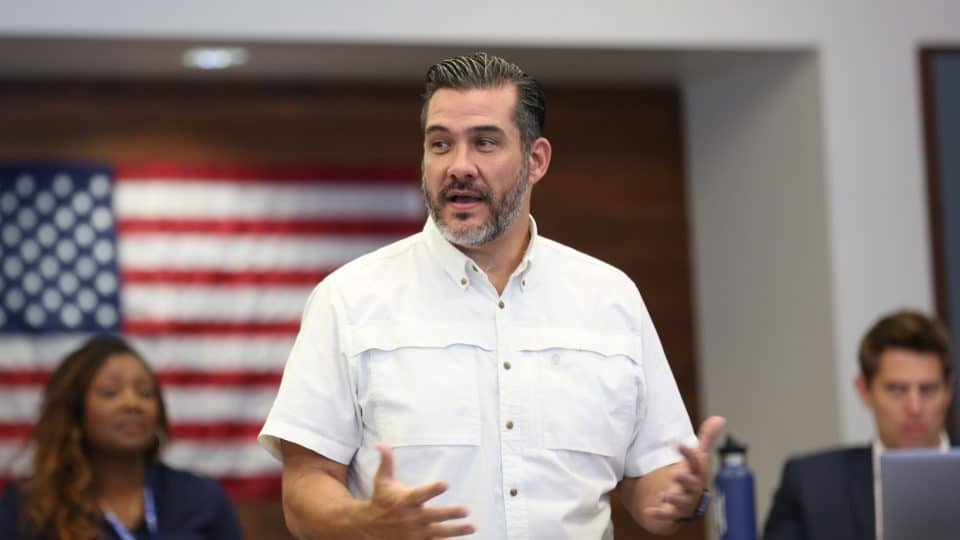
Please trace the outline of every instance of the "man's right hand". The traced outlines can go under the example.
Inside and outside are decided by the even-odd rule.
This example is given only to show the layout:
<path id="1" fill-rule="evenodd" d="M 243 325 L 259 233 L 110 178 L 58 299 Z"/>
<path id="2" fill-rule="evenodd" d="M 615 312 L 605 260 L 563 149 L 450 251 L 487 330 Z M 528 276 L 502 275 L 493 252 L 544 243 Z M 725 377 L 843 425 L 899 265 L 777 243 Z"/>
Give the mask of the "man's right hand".
<path id="1" fill-rule="evenodd" d="M 381 443 L 376 446 L 381 455 L 381 462 L 374 478 L 374 489 L 372 498 L 368 501 L 362 527 L 369 538 L 391 540 L 421 540 L 465 536 L 475 533 L 475 527 L 470 524 L 445 524 L 446 521 L 463 518 L 468 515 L 467 509 L 462 507 L 425 507 L 424 504 L 446 491 L 447 486 L 443 481 L 412 488 L 407 488 L 395 479 L 393 453 L 388 445 Z"/>

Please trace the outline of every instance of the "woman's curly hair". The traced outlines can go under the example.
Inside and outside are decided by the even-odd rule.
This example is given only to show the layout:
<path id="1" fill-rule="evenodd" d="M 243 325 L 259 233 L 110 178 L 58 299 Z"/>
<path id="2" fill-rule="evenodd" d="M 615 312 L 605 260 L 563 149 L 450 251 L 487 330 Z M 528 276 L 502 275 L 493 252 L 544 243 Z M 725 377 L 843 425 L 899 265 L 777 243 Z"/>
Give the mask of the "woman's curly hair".
<path id="1" fill-rule="evenodd" d="M 96 540 L 101 538 L 101 524 L 103 516 L 93 491 L 93 476 L 83 429 L 86 396 L 92 380 L 107 359 L 116 354 L 130 354 L 143 361 L 141 356 L 121 338 L 103 336 L 92 338 L 65 358 L 55 370 L 46 384 L 39 417 L 31 436 L 34 449 L 32 475 L 19 483 L 24 499 L 22 518 L 25 531 L 38 536 L 63 540 Z M 164 403 L 153 373 L 148 367 L 148 372 L 158 392 L 158 431 L 156 440 L 144 453 L 147 462 L 157 459 L 162 440 L 169 439 L 169 428 Z"/>

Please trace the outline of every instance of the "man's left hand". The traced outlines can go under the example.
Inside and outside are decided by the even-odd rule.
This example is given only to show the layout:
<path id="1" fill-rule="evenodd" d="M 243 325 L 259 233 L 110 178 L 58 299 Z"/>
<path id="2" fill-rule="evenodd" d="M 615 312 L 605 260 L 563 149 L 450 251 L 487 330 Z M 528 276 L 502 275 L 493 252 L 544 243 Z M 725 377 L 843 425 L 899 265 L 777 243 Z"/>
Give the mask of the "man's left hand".
<path id="1" fill-rule="evenodd" d="M 701 424 L 698 434 L 699 443 L 695 448 L 681 444 L 677 446 L 684 459 L 673 467 L 671 480 L 667 488 L 660 493 L 659 505 L 644 508 L 644 516 L 652 520 L 676 522 L 692 517 L 709 483 L 709 460 L 715 442 L 727 422 L 723 417 L 712 416 Z"/>

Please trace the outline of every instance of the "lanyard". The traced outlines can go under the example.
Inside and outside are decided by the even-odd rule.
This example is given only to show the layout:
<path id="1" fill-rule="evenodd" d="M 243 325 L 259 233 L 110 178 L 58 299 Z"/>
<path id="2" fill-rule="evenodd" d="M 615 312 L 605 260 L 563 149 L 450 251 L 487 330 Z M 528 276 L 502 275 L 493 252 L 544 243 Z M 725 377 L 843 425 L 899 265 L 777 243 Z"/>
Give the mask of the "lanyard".
<path id="1" fill-rule="evenodd" d="M 144 491 L 144 517 L 151 540 L 159 540 L 158 527 L 155 505 L 152 490 L 145 486 Z M 104 506 L 103 511 L 106 519 L 121 540 L 136 540 L 132 533 L 123 525 L 112 511 Z"/>

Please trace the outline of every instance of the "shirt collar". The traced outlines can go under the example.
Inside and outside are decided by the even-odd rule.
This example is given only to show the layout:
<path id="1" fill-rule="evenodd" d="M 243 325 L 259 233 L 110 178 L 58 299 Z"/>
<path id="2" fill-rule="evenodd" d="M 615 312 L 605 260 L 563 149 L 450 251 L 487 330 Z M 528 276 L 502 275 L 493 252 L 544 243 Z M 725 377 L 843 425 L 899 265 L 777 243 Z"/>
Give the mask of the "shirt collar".
<path id="1" fill-rule="evenodd" d="M 482 273 L 477 264 L 445 238 L 431 217 L 428 216 L 423 230 L 428 248 L 444 270 L 453 281 L 464 290 L 469 286 L 471 281 Z M 531 225 L 529 229 L 530 239 L 523 257 L 512 276 L 520 276 L 522 289 L 528 286 L 529 273 L 539 248 L 537 225 L 532 215 L 528 217 Z"/>
<path id="2" fill-rule="evenodd" d="M 940 430 L 940 442 L 937 448 L 941 451 L 950 451 L 950 440 L 945 430 Z M 879 459 L 879 455 L 886 451 L 885 446 L 879 438 L 874 440 L 872 447 L 875 461 Z"/>

